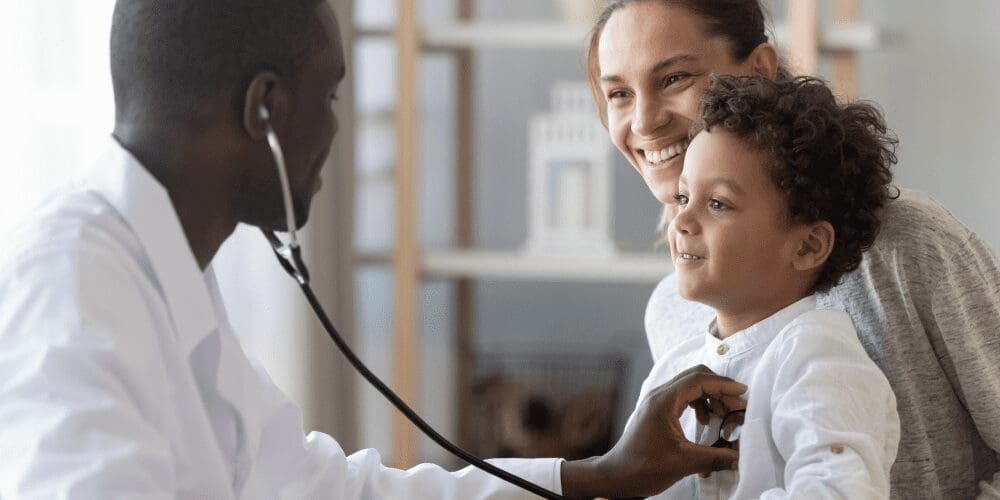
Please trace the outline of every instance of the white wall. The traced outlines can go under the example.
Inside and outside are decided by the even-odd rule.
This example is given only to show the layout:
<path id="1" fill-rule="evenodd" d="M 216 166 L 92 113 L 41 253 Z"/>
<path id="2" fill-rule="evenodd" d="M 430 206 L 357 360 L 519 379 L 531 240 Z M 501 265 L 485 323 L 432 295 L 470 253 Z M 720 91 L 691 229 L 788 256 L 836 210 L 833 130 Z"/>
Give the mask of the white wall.
<path id="1" fill-rule="evenodd" d="M 957 218 L 977 232 L 996 250 L 1000 248 L 1000 197 L 996 194 L 1000 185 L 1000 28 L 1000 2 L 993 0 L 964 0 L 956 3 L 927 0 L 881 0 L 862 2 L 862 15 L 868 20 L 889 28 L 900 35 L 900 39 L 886 47 L 863 55 L 860 60 L 860 97 L 877 101 L 885 111 L 889 125 L 900 136 L 899 163 L 896 172 L 900 184 L 927 192 L 949 208 Z"/>

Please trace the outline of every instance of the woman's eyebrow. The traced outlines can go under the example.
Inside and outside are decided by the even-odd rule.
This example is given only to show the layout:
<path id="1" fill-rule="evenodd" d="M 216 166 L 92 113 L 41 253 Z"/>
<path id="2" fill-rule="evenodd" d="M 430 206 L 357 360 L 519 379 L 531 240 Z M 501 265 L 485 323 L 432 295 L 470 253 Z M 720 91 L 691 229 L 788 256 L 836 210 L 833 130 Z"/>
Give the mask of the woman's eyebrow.
<path id="1" fill-rule="evenodd" d="M 690 62 L 695 60 L 694 56 L 687 54 L 680 54 L 657 62 L 652 68 L 651 72 L 656 73 L 664 70 L 683 62 Z M 609 82 L 619 82 L 623 81 L 623 78 L 617 75 L 601 75 L 599 80 Z"/>
<path id="2" fill-rule="evenodd" d="M 683 62 L 690 62 L 695 60 L 694 56 L 686 54 L 683 54 L 675 56 L 663 60 L 657 63 L 653 67 L 652 72 L 659 72 Z"/>

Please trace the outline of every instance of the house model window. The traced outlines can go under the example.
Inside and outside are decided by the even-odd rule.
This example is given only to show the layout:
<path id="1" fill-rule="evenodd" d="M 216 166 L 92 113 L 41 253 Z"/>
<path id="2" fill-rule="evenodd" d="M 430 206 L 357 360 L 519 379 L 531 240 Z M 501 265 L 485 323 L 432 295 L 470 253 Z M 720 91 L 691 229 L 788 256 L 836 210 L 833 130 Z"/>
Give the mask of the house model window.
<path id="1" fill-rule="evenodd" d="M 529 127 L 530 158 L 529 165 L 529 239 L 525 250 L 529 253 L 548 256 L 577 255 L 608 257 L 616 252 L 610 235 L 611 201 L 610 143 L 594 112 L 590 89 L 586 82 L 562 82 L 555 85 L 552 92 L 552 112 L 534 116 Z"/>

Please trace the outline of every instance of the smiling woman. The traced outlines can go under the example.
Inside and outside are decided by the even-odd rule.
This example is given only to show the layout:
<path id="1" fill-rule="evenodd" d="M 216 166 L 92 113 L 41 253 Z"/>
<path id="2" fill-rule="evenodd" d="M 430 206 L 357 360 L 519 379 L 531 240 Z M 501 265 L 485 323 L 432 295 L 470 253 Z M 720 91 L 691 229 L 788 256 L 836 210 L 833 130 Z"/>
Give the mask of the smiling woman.
<path id="1" fill-rule="evenodd" d="M 743 75 L 756 74 L 772 77 L 779 72 L 775 49 L 767 42 L 762 14 L 755 2 L 627 1 L 614 2 L 600 19 L 592 34 L 588 59 L 591 85 L 603 120 L 616 147 L 643 178 L 657 199 L 666 204 L 671 203 L 686 147 L 688 129 L 697 116 L 698 104 L 712 73 Z"/>

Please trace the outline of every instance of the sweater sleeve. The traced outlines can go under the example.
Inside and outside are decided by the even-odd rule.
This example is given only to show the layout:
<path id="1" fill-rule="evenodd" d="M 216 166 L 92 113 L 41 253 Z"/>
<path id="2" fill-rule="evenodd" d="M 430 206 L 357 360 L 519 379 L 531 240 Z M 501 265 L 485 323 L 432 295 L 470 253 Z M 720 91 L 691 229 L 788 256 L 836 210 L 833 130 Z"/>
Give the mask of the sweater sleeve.
<path id="1" fill-rule="evenodd" d="M 983 441 L 994 451 L 1000 450 L 1000 366 L 997 362 L 1000 357 L 1000 271 L 996 258 L 984 242 L 974 234 L 970 234 L 967 240 L 958 242 L 942 241 L 936 245 L 937 254 L 927 258 L 924 264 L 928 276 L 936 276 L 937 284 L 930 289 L 930 310 L 940 336 L 938 340 L 943 346 L 938 353 L 946 353 L 947 373 L 960 401 L 967 409 Z M 994 472 L 992 481 L 980 483 L 980 498 L 1000 499 L 1000 472 Z"/>

